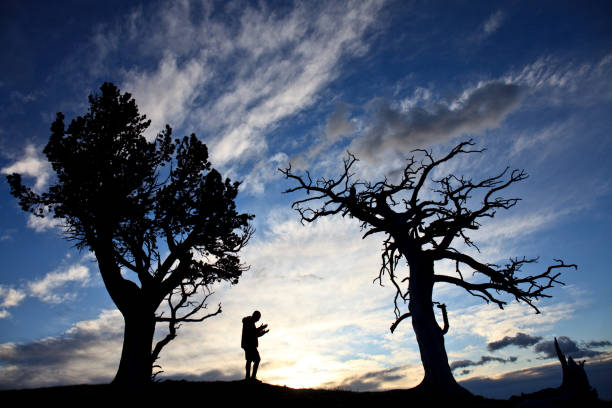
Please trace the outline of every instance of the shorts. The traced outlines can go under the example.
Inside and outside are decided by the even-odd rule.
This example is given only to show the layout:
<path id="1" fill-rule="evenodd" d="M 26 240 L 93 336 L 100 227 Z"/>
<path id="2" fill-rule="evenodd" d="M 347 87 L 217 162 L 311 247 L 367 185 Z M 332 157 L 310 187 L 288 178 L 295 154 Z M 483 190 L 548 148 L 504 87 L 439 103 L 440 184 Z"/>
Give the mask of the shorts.
<path id="1" fill-rule="evenodd" d="M 260 356 L 258 351 L 256 347 L 249 347 L 244 349 L 245 353 L 245 359 L 248 361 L 259 362 L 260 360 Z"/>

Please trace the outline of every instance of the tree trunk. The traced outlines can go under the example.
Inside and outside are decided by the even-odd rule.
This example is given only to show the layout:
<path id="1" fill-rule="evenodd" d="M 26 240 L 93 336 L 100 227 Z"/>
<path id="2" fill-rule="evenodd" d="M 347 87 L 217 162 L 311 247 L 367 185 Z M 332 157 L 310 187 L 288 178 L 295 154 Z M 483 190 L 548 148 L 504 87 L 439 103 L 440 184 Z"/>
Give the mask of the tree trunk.
<path id="1" fill-rule="evenodd" d="M 444 343 L 444 336 L 436 320 L 432 300 L 434 267 L 433 260 L 421 256 L 407 258 L 410 268 L 409 291 L 410 298 L 409 307 L 413 327 L 419 347 L 422 362 L 425 373 L 424 378 L 419 386 L 429 392 L 435 392 L 439 395 L 450 396 L 467 396 L 471 394 L 456 382 L 449 365 Z"/>
<path id="2" fill-rule="evenodd" d="M 118 370 L 112 384 L 129 385 L 143 385 L 151 382 L 152 368 L 152 346 L 155 327 L 155 301 L 151 301 L 146 293 L 151 293 L 152 289 L 139 288 L 134 282 L 124 279 L 121 275 L 120 269 L 113 257 L 112 240 L 108 239 L 100 239 L 95 248 L 95 252 L 102 277 L 108 292 L 117 307 L 124 317 L 124 335 L 122 352 Z"/>
<path id="3" fill-rule="evenodd" d="M 152 370 L 152 346 L 155 327 L 155 314 L 141 305 L 135 305 L 134 310 L 124 314 L 124 320 L 125 324 L 123 345 L 120 364 L 112 384 L 126 385 L 126 384 L 139 386 L 148 384 L 151 380 Z"/>

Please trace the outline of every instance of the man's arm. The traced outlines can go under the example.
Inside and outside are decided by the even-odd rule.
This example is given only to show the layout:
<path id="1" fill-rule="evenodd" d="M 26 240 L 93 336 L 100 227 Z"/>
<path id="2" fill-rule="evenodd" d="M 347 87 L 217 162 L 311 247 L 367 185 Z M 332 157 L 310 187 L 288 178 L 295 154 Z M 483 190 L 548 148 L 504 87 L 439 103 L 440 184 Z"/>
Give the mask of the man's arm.
<path id="1" fill-rule="evenodd" d="M 266 324 L 262 324 L 264 325 L 259 326 L 256 331 L 257 331 L 257 336 L 260 337 L 264 335 L 270 331 L 268 330 L 267 329 L 268 325 Z"/>

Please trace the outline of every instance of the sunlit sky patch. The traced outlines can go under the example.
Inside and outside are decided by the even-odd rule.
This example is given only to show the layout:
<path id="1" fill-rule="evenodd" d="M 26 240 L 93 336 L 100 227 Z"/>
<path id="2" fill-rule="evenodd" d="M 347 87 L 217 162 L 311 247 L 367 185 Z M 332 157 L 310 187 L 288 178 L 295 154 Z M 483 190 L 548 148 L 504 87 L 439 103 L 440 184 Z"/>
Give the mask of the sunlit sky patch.
<path id="1" fill-rule="evenodd" d="M 416 386 L 422 376 L 419 352 L 408 320 L 392 334 L 394 288 L 372 282 L 378 276 L 382 235 L 362 239 L 358 222 L 348 218 L 327 218 L 303 227 L 290 203 L 300 196 L 282 194 L 290 185 L 276 169 L 290 164 L 298 171 L 309 170 L 315 176 L 336 176 L 348 149 L 359 157 L 357 177 L 367 180 L 397 177 L 412 149 L 427 148 L 438 156 L 468 137 L 487 151 L 445 164 L 434 177 L 451 172 L 483 179 L 508 167 L 523 169 L 531 176 L 507 193 L 523 199 L 508 213 L 500 213 L 472 235 L 485 262 L 502 262 L 510 256 L 541 257 L 533 270 L 544 268 L 559 257 L 579 267 L 562 275 L 565 286 L 552 288 L 553 297 L 539 302 L 540 315 L 524 304 L 512 303 L 502 310 L 447 284 L 437 287 L 433 298 L 448 305 L 450 329 L 444 340 L 456 378 L 484 394 L 491 379 L 516 385 L 528 375 L 540 378 L 544 386 L 556 386 L 562 379 L 551 374 L 547 342 L 563 336 L 567 348 L 593 368 L 593 382 L 608 399 L 612 334 L 609 254 L 611 246 L 612 96 L 612 8 L 609 2 L 435 2 L 373 1 L 286 2 L 143 1 L 67 2 L 3 1 L 0 9 L 3 62 L 0 72 L 0 355 L 0 389 L 86 382 L 109 382 L 118 366 L 123 320 L 104 289 L 94 258 L 61 239 L 61 221 L 28 217 L 10 194 L 4 175 L 19 171 L 38 192 L 48 186 L 53 176 L 42 150 L 50 135 L 49 126 L 58 110 L 70 119 L 87 111 L 87 96 L 108 80 L 134 96 L 141 111 L 153 121 L 146 137 L 153 137 L 168 122 L 176 135 L 195 133 L 210 146 L 212 164 L 228 177 L 243 181 L 238 200 L 240 210 L 255 214 L 255 234 L 242 256 L 251 267 L 236 286 L 217 286 L 209 307 L 223 304 L 223 313 L 200 324 L 182 326 L 178 338 L 162 351 L 160 379 L 233 380 L 243 377 L 244 363 L 240 342 L 241 318 L 258 308 L 271 331 L 260 342 L 262 380 L 288 386 L 375 390 Z M 453 274 L 454 264 L 440 262 L 436 271 Z M 518 388 L 507 387 L 491 396 L 507 397 Z"/>

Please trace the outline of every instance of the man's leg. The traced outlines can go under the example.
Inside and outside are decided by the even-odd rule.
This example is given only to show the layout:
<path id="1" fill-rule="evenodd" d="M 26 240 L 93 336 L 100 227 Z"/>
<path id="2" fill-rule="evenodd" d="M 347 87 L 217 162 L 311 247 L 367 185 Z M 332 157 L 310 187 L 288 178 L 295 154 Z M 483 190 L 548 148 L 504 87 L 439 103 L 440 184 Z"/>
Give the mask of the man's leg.
<path id="1" fill-rule="evenodd" d="M 249 361 L 248 359 L 246 362 L 246 375 L 245 379 L 250 379 L 251 363 L 250 359 Z M 256 364 L 254 371 L 254 375 L 255 375 L 257 368 L 256 370 L 257 365 Z"/>
<path id="2" fill-rule="evenodd" d="M 253 366 L 253 370 L 252 379 L 256 379 L 256 376 L 259 364 L 259 361 L 255 360 Z"/>
<path id="3" fill-rule="evenodd" d="M 255 380 L 258 368 L 260 361 L 260 357 L 258 352 L 256 348 L 255 350 L 253 364 L 253 373 L 251 379 Z"/>

